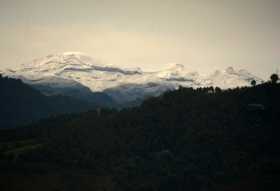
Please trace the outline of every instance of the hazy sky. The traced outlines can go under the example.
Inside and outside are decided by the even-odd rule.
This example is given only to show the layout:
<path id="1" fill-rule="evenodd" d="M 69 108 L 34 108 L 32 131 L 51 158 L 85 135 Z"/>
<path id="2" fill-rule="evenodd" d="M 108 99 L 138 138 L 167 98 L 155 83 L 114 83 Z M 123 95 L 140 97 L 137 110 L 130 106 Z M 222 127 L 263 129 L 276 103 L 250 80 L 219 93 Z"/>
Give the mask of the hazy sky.
<path id="1" fill-rule="evenodd" d="M 59 52 L 72 51 L 84 52 L 103 63 L 121 65 L 127 67 L 141 67 L 145 70 L 156 70 L 167 67 L 169 63 L 184 64 L 187 69 L 194 70 L 205 73 L 230 66 L 247 69 L 262 77 L 266 77 L 280 67 L 280 0 L 87 0 L 0 0 L 0 68 L 13 67 L 36 58 Z"/>

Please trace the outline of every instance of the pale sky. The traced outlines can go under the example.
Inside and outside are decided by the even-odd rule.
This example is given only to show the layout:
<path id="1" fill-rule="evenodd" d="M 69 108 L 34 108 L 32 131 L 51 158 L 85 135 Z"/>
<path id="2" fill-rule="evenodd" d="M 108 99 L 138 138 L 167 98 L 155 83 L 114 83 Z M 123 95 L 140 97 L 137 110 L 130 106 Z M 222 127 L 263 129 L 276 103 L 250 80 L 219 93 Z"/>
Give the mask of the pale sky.
<path id="1" fill-rule="evenodd" d="M 159 70 L 167 67 L 169 63 L 183 64 L 189 70 L 204 73 L 212 72 L 217 69 L 224 69 L 229 66 L 239 69 L 246 69 L 262 77 L 266 78 L 280 66 L 280 0 L 0 0 L 0 69 L 14 67 L 40 57 L 55 53 L 74 51 L 84 52 L 100 62 L 108 64 L 119 65 L 126 67 L 140 67 L 145 70 Z"/>

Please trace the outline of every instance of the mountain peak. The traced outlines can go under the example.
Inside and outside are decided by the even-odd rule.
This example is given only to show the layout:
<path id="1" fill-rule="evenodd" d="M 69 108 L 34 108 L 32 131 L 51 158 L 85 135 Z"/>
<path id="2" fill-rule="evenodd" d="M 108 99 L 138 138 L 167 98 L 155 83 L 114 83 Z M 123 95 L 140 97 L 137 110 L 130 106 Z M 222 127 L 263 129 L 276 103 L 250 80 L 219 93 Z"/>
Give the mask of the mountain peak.
<path id="1" fill-rule="evenodd" d="M 185 68 L 183 64 L 173 63 L 169 63 L 167 69 L 165 70 L 169 70 L 176 71 L 174 70 L 178 71 L 181 71 L 185 69 Z"/>
<path id="2" fill-rule="evenodd" d="M 65 53 L 53 54 L 34 60 L 27 65 L 25 65 L 18 70 L 13 71 L 11 70 L 6 72 L 11 76 L 20 77 L 29 80 L 33 85 L 35 81 L 42 84 L 54 84 L 53 87 L 62 86 L 68 87 L 70 82 L 77 82 L 89 88 L 93 91 L 106 91 L 106 89 L 128 86 L 133 87 L 122 91 L 123 95 L 131 96 L 135 94 L 141 94 L 139 87 L 145 93 L 157 92 L 159 87 L 162 90 L 171 89 L 175 89 L 179 86 L 190 87 L 217 86 L 224 88 L 230 88 L 240 86 L 248 86 L 254 78 L 258 84 L 261 80 L 245 70 L 236 70 L 232 67 L 229 67 L 224 70 L 216 72 L 208 76 L 203 76 L 196 72 L 189 71 L 183 64 L 171 63 L 165 69 L 152 72 L 145 72 L 138 68 L 134 69 L 130 68 L 126 68 L 110 65 L 100 64 L 84 53 L 80 52 L 63 52 Z M 158 84 L 155 86 L 151 86 L 151 84 Z M 74 83 L 70 83 L 70 85 L 75 85 Z M 137 89 L 134 88 L 136 83 Z M 59 79 L 66 79 L 67 81 Z"/>
<path id="3" fill-rule="evenodd" d="M 18 71 L 31 74 L 39 74 L 45 76 L 52 76 L 57 73 L 67 70 L 71 69 L 75 70 L 80 69 L 87 69 L 93 66 L 96 66 L 101 67 L 101 65 L 99 64 L 93 59 L 89 56 L 88 57 L 85 53 L 77 52 L 63 52 L 65 53 L 51 54 L 47 55 L 47 56 L 36 59 L 28 63 L 22 64 Z"/>
<path id="4" fill-rule="evenodd" d="M 80 52 L 63 52 L 65 53 L 51 54 L 42 58 L 36 59 L 31 63 L 33 66 L 39 64 L 39 65 L 52 64 L 68 64 L 90 65 L 96 64 L 93 58 L 84 53 Z"/>
<path id="5" fill-rule="evenodd" d="M 236 73 L 236 72 L 233 67 L 229 66 L 231 67 L 227 67 L 225 71 L 227 72 L 225 73 L 232 74 Z"/>
<path id="6" fill-rule="evenodd" d="M 73 56 L 78 55 L 87 55 L 85 53 L 76 51 L 73 51 L 69 52 L 64 52 L 61 54 L 66 56 L 69 55 L 75 55 Z"/>

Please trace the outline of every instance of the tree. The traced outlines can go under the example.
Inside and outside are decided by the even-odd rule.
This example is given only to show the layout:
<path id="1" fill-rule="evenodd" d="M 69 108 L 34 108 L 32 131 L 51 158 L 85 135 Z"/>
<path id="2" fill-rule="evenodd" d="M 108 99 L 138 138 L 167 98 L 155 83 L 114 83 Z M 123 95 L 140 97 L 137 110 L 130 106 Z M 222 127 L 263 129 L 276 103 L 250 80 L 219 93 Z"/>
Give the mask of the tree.
<path id="1" fill-rule="evenodd" d="M 252 80 L 251 83 L 252 86 L 256 86 L 256 80 Z"/>
<path id="2" fill-rule="evenodd" d="M 215 87 L 215 93 L 221 93 L 222 91 L 222 89 L 218 87 Z"/>
<path id="3" fill-rule="evenodd" d="M 276 74 L 272 74 L 270 78 L 272 83 L 275 84 L 276 84 L 279 79 L 278 75 Z"/>

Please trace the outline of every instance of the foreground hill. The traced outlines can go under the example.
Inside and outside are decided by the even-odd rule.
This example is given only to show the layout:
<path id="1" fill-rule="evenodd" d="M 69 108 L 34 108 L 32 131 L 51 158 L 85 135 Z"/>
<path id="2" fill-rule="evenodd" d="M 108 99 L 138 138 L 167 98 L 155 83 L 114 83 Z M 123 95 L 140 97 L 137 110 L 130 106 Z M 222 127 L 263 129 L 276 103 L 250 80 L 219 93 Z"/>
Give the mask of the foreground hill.
<path id="1" fill-rule="evenodd" d="M 86 111 L 95 107 L 96 105 L 87 103 L 79 100 L 64 96 L 45 96 L 38 91 L 34 89 L 28 85 L 24 84 L 21 80 L 10 79 L 10 78 L 0 76 L 0 115 L 0 128 L 7 128 L 25 124 L 44 118 L 54 115 L 65 113 L 79 112 Z"/>
<path id="2" fill-rule="evenodd" d="M 172 92 L 168 92 L 157 98 L 147 100 L 139 107 L 120 111 L 108 110 L 99 110 L 76 115 L 65 115 L 61 117 L 48 119 L 27 128 L 10 131 L 5 131 L 5 139 L 9 138 L 10 142 L 2 143 L 1 156 L 1 174 L 2 188 L 9 190 L 16 190 L 20 184 L 22 190 L 141 190 L 245 190 L 278 190 L 277 186 L 280 173 L 279 135 L 280 111 L 280 85 L 268 83 L 249 88 L 240 88 L 223 91 L 219 89 L 203 88 L 195 90 L 191 88 L 181 88 Z"/>

